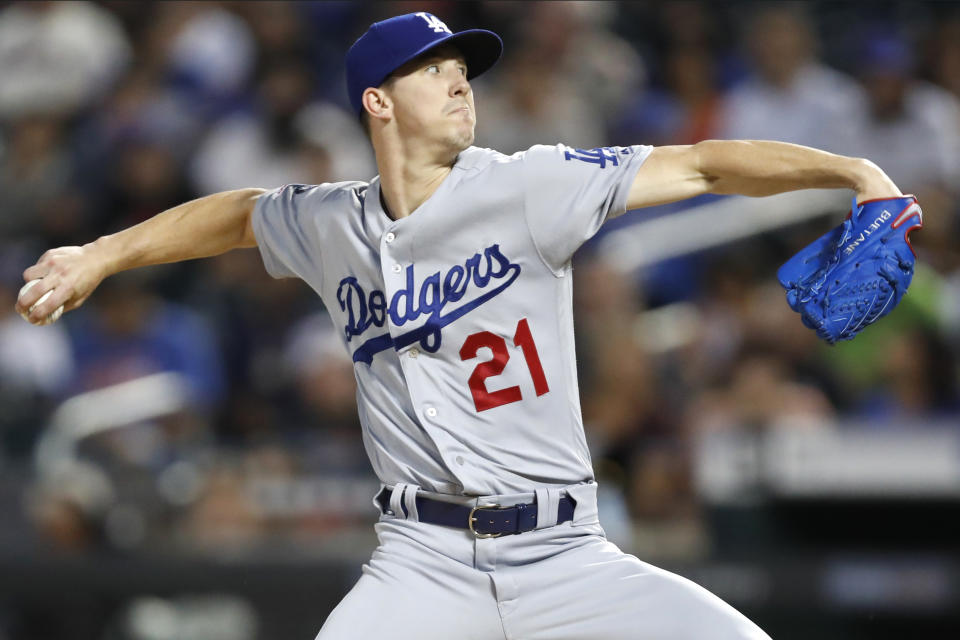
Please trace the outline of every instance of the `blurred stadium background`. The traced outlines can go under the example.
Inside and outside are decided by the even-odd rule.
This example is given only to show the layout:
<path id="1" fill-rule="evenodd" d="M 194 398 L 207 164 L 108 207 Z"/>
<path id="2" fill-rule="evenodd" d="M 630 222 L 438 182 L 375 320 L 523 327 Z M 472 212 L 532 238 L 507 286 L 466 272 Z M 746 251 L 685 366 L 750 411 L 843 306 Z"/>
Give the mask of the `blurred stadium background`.
<path id="1" fill-rule="evenodd" d="M 477 82 L 478 144 L 510 152 L 541 142 L 577 145 L 690 143 L 707 138 L 776 138 L 873 159 L 924 205 L 926 227 L 913 238 L 920 259 L 911 293 L 893 314 L 852 343 L 826 348 L 789 312 L 773 274 L 782 260 L 843 218 L 850 194 L 815 193 L 761 200 L 708 198 L 629 214 L 611 223 L 578 254 L 576 289 L 583 414 L 602 491 L 601 515 L 610 537 L 635 555 L 699 581 L 755 619 L 777 639 L 960 638 L 960 81 L 960 4 L 953 2 L 804 3 L 686 2 L 426 2 L 152 2 L 0 3 L 0 640 L 251 640 L 313 637 L 374 546 L 372 495 L 377 488 L 360 443 L 351 366 L 318 299 L 299 281 L 270 281 L 255 250 L 125 274 L 108 280 L 84 308 L 49 328 L 29 327 L 12 310 L 22 271 L 48 247 L 89 242 L 192 197 L 230 188 L 371 178 L 376 172 L 363 133 L 345 109 L 342 55 L 370 21 L 416 9 L 434 12 L 454 28 L 489 27 L 505 36 L 506 54 L 495 70 Z"/>

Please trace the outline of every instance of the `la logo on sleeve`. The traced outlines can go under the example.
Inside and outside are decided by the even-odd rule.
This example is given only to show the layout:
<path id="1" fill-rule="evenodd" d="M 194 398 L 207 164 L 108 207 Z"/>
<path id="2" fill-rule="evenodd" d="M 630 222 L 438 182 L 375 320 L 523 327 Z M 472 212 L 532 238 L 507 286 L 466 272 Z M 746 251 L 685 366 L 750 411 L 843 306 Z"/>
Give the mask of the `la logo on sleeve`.
<path id="1" fill-rule="evenodd" d="M 434 33 L 452 33 L 445 23 L 435 16 L 425 12 L 419 12 L 415 14 L 426 21 L 428 27 L 433 29 Z"/>

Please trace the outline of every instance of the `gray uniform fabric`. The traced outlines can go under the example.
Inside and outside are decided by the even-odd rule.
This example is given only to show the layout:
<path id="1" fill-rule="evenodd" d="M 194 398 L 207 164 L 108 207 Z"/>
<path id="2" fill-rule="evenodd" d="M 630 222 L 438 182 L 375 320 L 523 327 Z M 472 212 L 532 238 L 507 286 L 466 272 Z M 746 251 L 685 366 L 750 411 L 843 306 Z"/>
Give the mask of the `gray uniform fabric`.
<path id="1" fill-rule="evenodd" d="M 607 217 L 624 213 L 629 185 L 651 148 L 634 147 L 579 151 L 559 146 L 538 146 L 512 156 L 474 147 L 464 151 L 439 189 L 409 217 L 393 221 L 383 211 L 378 180 L 313 186 L 289 185 L 260 198 L 254 213 L 253 226 L 268 271 L 275 277 L 301 277 L 321 296 L 354 359 L 359 409 L 366 449 L 378 478 L 389 486 L 403 481 L 440 493 L 483 495 L 530 491 L 535 486 L 561 486 L 593 479 L 592 469 L 581 420 L 574 349 L 570 258 L 575 250 L 596 232 Z M 546 384 L 536 389 L 534 356 L 514 339 L 524 319 Z M 473 391 L 493 396 L 492 403 L 518 399 L 480 411 Z M 462 358 L 467 337 L 475 335 L 468 354 Z"/>
<path id="2" fill-rule="evenodd" d="M 376 527 L 380 543 L 356 585 L 329 616 L 316 640 L 362 640 L 385 637 L 417 640 L 770 640 L 761 629 L 719 598 L 694 583 L 625 554 L 606 539 L 597 519 L 595 484 L 580 484 L 565 489 L 538 491 L 538 503 L 545 504 L 566 491 L 578 501 L 573 521 L 512 536 L 478 540 L 464 531 L 417 522 L 414 513 L 406 518 L 385 513 Z M 462 499 L 463 504 L 494 502 L 505 506 L 532 501 L 532 494 Z M 414 495 L 401 487 L 392 493 Z"/>
<path id="3" fill-rule="evenodd" d="M 652 148 L 644 146 L 578 149 L 541 145 L 511 156 L 474 147 L 465 150 L 436 192 L 408 217 L 394 221 L 383 210 L 379 181 L 284 186 L 259 198 L 252 223 L 265 266 L 273 277 L 301 277 L 321 296 L 353 360 L 364 443 L 376 475 L 393 490 L 390 510 L 377 526 L 381 543 L 359 582 L 326 622 L 319 638 L 607 638 L 765 638 L 762 632 L 722 601 L 689 582 L 640 562 L 606 541 L 597 519 L 593 473 L 580 413 L 572 316 L 571 256 L 608 219 L 624 213 L 631 182 Z M 413 498 L 418 491 L 476 505 L 478 496 L 505 505 L 536 500 L 541 507 L 537 531 L 488 540 L 475 539 L 469 532 L 418 522 Z M 574 522 L 554 526 L 560 494 L 568 493 L 577 500 Z"/>

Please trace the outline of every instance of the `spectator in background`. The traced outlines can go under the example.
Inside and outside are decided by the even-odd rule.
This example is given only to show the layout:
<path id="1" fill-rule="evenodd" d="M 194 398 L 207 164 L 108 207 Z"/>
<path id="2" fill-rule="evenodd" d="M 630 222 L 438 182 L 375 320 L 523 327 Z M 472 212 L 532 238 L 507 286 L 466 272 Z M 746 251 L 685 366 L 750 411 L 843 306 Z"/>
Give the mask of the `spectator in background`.
<path id="1" fill-rule="evenodd" d="M 119 141 L 108 157 L 109 163 L 104 167 L 108 170 L 101 201 L 103 215 L 110 216 L 103 222 L 111 231 L 144 221 L 156 212 L 193 197 L 174 149 L 156 133 L 145 131 L 132 133 Z"/>
<path id="2" fill-rule="evenodd" d="M 293 374 L 296 393 L 295 412 L 284 422 L 298 425 L 297 449 L 309 454 L 311 468 L 324 471 L 338 471 L 352 475 L 369 475 L 368 463 L 363 449 L 361 427 L 356 408 L 356 383 L 353 370 L 354 364 L 345 349 L 337 330 L 325 311 L 306 317 L 292 327 L 285 344 L 284 359 L 288 370 Z"/>
<path id="3" fill-rule="evenodd" d="M 229 460 L 220 460 L 205 477 L 202 490 L 198 498 L 183 515 L 177 526 L 177 534 L 184 546 L 206 551 L 223 553 L 254 546 L 264 538 L 266 525 L 246 487 L 241 465 Z"/>
<path id="4" fill-rule="evenodd" d="M 255 39 L 246 21 L 215 3 L 175 3 L 182 5 L 168 10 L 185 14 L 165 45 L 165 74 L 169 83 L 193 105 L 209 117 L 220 115 L 235 104 L 246 89 L 254 69 L 257 50 Z M 272 11 L 279 12 L 283 10 L 283 3 L 277 3 Z"/>
<path id="5" fill-rule="evenodd" d="M 750 59 L 752 74 L 727 94 L 718 132 L 723 139 L 769 139 L 808 145 L 835 152 L 850 153 L 843 147 L 844 131 L 860 114 L 857 110 L 862 92 L 852 79 L 819 63 L 815 58 L 816 38 L 802 5 L 775 3 L 749 6 L 756 13 L 749 20 L 745 37 Z"/>
<path id="6" fill-rule="evenodd" d="M 0 118 L 45 114 L 69 115 L 88 105 L 106 89 L 126 67 L 131 57 L 131 48 L 123 27 L 111 12 L 91 2 L 19 2 L 10 4 L 0 11 Z"/>
<path id="7" fill-rule="evenodd" d="M 716 83 L 713 54 L 704 47 L 682 47 L 678 46 L 667 52 L 664 61 L 664 86 L 642 92 L 638 103 L 629 107 L 616 126 L 617 137 L 653 145 L 680 144 L 693 144 L 702 140 L 719 137 L 719 111 L 722 101 Z"/>
<path id="8" fill-rule="evenodd" d="M 641 142 L 652 145 L 691 144 L 701 140 L 720 137 L 717 130 L 721 102 L 720 81 L 721 67 L 725 66 L 725 51 L 718 44 L 720 28 L 717 23 L 717 15 L 701 2 L 662 3 L 652 9 L 657 13 L 647 20 L 648 33 L 638 35 L 639 42 L 654 49 L 645 53 L 652 61 L 648 86 L 635 92 L 626 108 L 617 118 L 614 138 Z"/>
<path id="9" fill-rule="evenodd" d="M 305 61 L 310 61 L 312 31 L 298 3 L 285 2 L 281 3 L 263 2 L 239 3 L 234 7 L 246 20 L 255 40 L 259 57 L 262 61 L 269 58 L 284 59 L 295 57 Z"/>
<path id="10" fill-rule="evenodd" d="M 960 12 L 955 12 L 953 16 L 939 22 L 935 30 L 934 36 L 929 42 L 927 50 L 929 54 L 924 66 L 930 73 L 929 78 L 947 90 L 960 100 Z"/>
<path id="11" fill-rule="evenodd" d="M 646 337 L 639 339 L 640 299 L 631 280 L 599 261 L 584 257 L 577 261 L 578 284 L 575 289 L 579 363 L 582 371 L 581 381 L 584 425 L 596 472 L 604 485 L 608 507 L 616 514 L 619 507 L 649 527 L 686 522 L 694 514 L 688 464 L 689 444 L 674 413 L 673 395 L 662 384 L 660 363 L 647 348 Z"/>
<path id="12" fill-rule="evenodd" d="M 61 396 L 74 375 L 74 360 L 65 326 L 60 324 L 45 328 L 40 328 L 24 323 L 18 315 L 10 310 L 12 306 L 8 305 L 0 310 L 0 388 L 6 392 L 57 398 Z M 16 300 L 16 288 L 9 285 L 16 281 L 12 278 L 4 278 L 0 283 L 0 307 Z M 4 412 L 10 409 L 10 405 L 4 402 Z"/>
<path id="13" fill-rule="evenodd" d="M 128 141 L 139 139 L 161 141 L 174 153 L 178 162 L 184 162 L 195 149 L 194 141 L 205 121 L 194 105 L 193 98 L 170 88 L 157 73 L 146 68 L 138 68 L 123 78 L 113 92 L 104 99 L 101 106 L 80 129 L 79 151 L 97 168 L 107 165 L 119 146 Z M 92 188 L 102 188 L 103 184 L 97 179 L 96 170 L 91 168 L 84 176 L 84 181 L 90 183 Z"/>
<path id="14" fill-rule="evenodd" d="M 796 380 L 794 373 L 782 359 L 748 343 L 740 354 L 727 378 L 699 395 L 689 405 L 686 420 L 687 427 L 694 432 L 714 430 L 757 431 L 779 426 L 824 426 L 834 418 L 835 413 L 826 395 L 815 386 Z"/>
<path id="15" fill-rule="evenodd" d="M 560 69 L 555 60 L 531 45 L 525 45 L 506 60 L 498 75 L 498 81 L 484 96 L 477 127 L 477 145 L 500 149 L 509 154 L 533 145 L 553 141 L 559 141 L 570 146 L 589 148 L 606 139 L 600 114 L 586 97 Z"/>
<path id="16" fill-rule="evenodd" d="M 868 424 L 900 427 L 918 419 L 953 422 L 960 408 L 960 390 L 957 371 L 946 344 L 931 328 L 915 327 L 896 333 L 884 347 L 877 384 L 869 389 L 856 409 L 854 415 L 868 419 Z"/>
<path id="17" fill-rule="evenodd" d="M 60 470 L 51 476 L 38 478 L 27 497 L 26 503 L 31 521 L 39 537 L 40 546 L 60 552 L 75 553 L 88 552 L 104 548 L 107 542 L 104 527 L 104 519 L 116 499 L 115 487 L 108 476 L 99 468 L 90 464 L 74 464 Z"/>
<path id="18" fill-rule="evenodd" d="M 700 141 L 717 137 L 720 96 L 717 85 L 712 52 L 704 48 L 676 48 L 669 53 L 665 62 L 669 88 L 678 103 L 678 110 L 681 116 L 673 133 L 672 144 L 693 144 Z"/>
<path id="19" fill-rule="evenodd" d="M 25 116 L 9 121 L 7 152 L 0 156 L 0 191 L 3 195 L 0 205 L 0 237 L 7 238 L 30 236 L 42 236 L 46 242 L 56 238 L 72 240 L 84 231 L 84 208 L 82 199 L 72 189 L 76 169 L 65 142 L 65 124 L 59 117 L 41 115 Z"/>
<path id="20" fill-rule="evenodd" d="M 4 458 L 18 458 L 27 456 L 38 435 L 38 426 L 46 422 L 50 410 L 61 397 L 74 375 L 74 360 L 70 342 L 64 325 L 60 324 L 40 328 L 24 323 L 10 306 L 16 301 L 18 279 L 11 264 L 5 258 L 0 272 L 0 408 L 0 467 Z M 6 256 L 14 252 L 13 248 L 0 246 Z"/>
<path id="21" fill-rule="evenodd" d="M 925 203 L 926 219 L 939 216 L 928 210 L 927 188 L 948 190 L 960 194 L 960 100 L 941 87 L 916 79 L 913 54 L 906 41 L 890 27 L 871 32 L 863 39 L 863 50 L 858 66 L 859 76 L 866 90 L 866 100 L 862 103 L 860 115 L 850 122 L 849 149 L 854 155 L 882 160 L 886 171 L 905 192 L 916 193 Z"/>
<path id="22" fill-rule="evenodd" d="M 170 198 L 191 198 L 196 195 L 188 189 L 183 169 L 194 149 L 194 141 L 204 123 L 199 111 L 191 107 L 192 102 L 163 83 L 157 73 L 140 67 L 120 81 L 114 92 L 104 98 L 99 109 L 78 126 L 75 141 L 75 156 L 77 160 L 77 182 L 88 204 L 88 227 L 102 233 L 143 220 L 156 210 L 151 207 L 170 206 Z M 87 242 L 88 235 L 77 242 Z"/>
<path id="23" fill-rule="evenodd" d="M 561 3 L 534 3 L 523 20 L 522 40 L 542 52 L 543 58 L 552 59 L 562 74 L 570 78 L 579 95 L 589 98 L 591 108 L 598 110 L 600 117 L 606 120 L 621 110 L 627 97 L 643 83 L 647 75 L 643 62 L 631 44 L 611 30 L 618 10 L 614 4 L 583 1 Z"/>
<path id="24" fill-rule="evenodd" d="M 329 181 L 353 180 L 363 176 L 373 176 L 376 172 L 373 156 L 355 117 L 336 104 L 317 97 L 330 92 L 342 101 L 342 79 L 326 77 L 318 70 L 330 61 L 315 59 L 314 49 L 324 44 L 316 42 L 316 29 L 330 30 L 342 18 L 334 6 L 309 7 L 295 3 L 242 3 L 236 7 L 248 21 L 258 44 L 261 67 L 271 67 L 283 65 L 294 59 L 304 63 L 311 76 L 310 101 L 294 114 L 293 126 L 301 143 L 304 171 L 319 181 L 320 176 Z M 350 7 L 340 7 L 339 13 L 351 11 Z M 314 25 L 307 21 L 313 15 Z"/>
<path id="25" fill-rule="evenodd" d="M 198 150 L 191 167 L 192 181 L 199 193 L 210 193 L 232 189 L 251 184 L 270 188 L 289 183 L 321 183 L 336 180 L 346 170 L 354 169 L 350 156 L 356 153 L 367 161 L 373 161 L 359 123 L 331 105 L 320 106 L 312 102 L 315 76 L 300 58 L 269 59 L 261 73 L 257 88 L 257 102 L 254 108 L 225 117 L 214 126 Z M 373 175 L 371 163 L 362 175 Z"/>
<path id="26" fill-rule="evenodd" d="M 592 454 L 598 459 L 624 469 L 636 440 L 647 422 L 656 422 L 655 416 L 658 410 L 656 382 L 652 365 L 635 336 L 635 326 L 640 309 L 640 300 L 630 280 L 598 260 L 581 259 L 577 261 L 578 285 L 575 291 L 578 339 L 578 360 L 582 366 L 583 410 L 584 422 Z"/>
<path id="27" fill-rule="evenodd" d="M 340 107 L 328 102 L 318 100 L 312 102 L 297 113 L 294 125 L 304 142 L 304 161 L 311 176 L 317 177 L 326 176 L 328 181 L 340 181 L 354 179 L 358 176 L 376 176 L 376 167 L 372 149 L 361 138 L 363 134 L 355 118 Z"/>
<path id="28" fill-rule="evenodd" d="M 795 320 L 793 313 L 783 302 L 783 293 L 780 287 L 757 275 L 756 265 L 769 263 L 767 253 L 742 244 L 709 266 L 709 280 L 697 304 L 700 320 L 696 337 L 680 354 L 682 383 L 686 388 L 685 426 L 695 432 L 707 429 L 764 429 L 779 424 L 822 424 L 836 415 L 831 397 L 835 392 L 833 379 L 817 364 L 818 340 L 814 333 Z"/>
<path id="29" fill-rule="evenodd" d="M 610 6 L 603 3 L 535 3 L 523 18 L 517 40 L 522 45 L 506 59 L 502 70 L 484 91 L 484 97 L 477 129 L 477 143 L 509 153 L 537 144 L 561 142 L 577 147 L 593 147 L 607 139 L 605 121 L 621 110 L 625 99 L 638 87 L 644 76 L 642 62 L 630 45 L 610 31 L 605 24 L 611 19 Z"/>
<path id="30" fill-rule="evenodd" d="M 101 388 L 155 373 L 168 371 L 182 374 L 188 381 L 194 407 L 209 409 L 223 397 L 224 380 L 214 335 L 205 321 L 193 312 L 163 300 L 150 292 L 149 283 L 142 280 L 157 274 L 145 273 L 120 278 L 103 289 L 97 301 L 91 304 L 87 313 L 78 314 L 70 328 L 76 356 L 76 376 L 71 386 L 77 392 Z"/>
<path id="31" fill-rule="evenodd" d="M 285 426 L 281 408 L 289 403 L 293 394 L 291 379 L 283 360 L 285 338 L 292 326 L 314 309 L 314 301 L 305 292 L 305 285 L 296 279 L 274 280 L 264 271 L 260 257 L 255 250 L 231 252 L 209 260 L 191 281 L 184 299 L 216 327 L 216 346 L 222 358 L 229 392 L 221 404 L 217 422 L 219 439 L 229 446 L 243 446 L 263 441 L 276 441 Z"/>

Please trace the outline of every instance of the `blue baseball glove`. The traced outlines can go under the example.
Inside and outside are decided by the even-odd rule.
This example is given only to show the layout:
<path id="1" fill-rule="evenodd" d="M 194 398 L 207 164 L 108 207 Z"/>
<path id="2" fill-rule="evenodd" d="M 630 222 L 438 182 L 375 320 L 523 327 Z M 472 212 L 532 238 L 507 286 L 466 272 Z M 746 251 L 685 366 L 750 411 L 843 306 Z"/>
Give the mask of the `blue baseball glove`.
<path id="1" fill-rule="evenodd" d="M 857 206 L 856 197 L 846 221 L 803 249 L 782 265 L 777 274 L 780 283 L 786 290 L 786 297 L 790 308 L 799 313 L 805 326 L 815 330 L 820 338 L 831 344 L 852 339 L 863 329 L 888 313 L 898 304 L 909 286 L 913 275 L 915 255 L 908 237 L 912 230 L 922 227 L 922 213 L 914 195 L 894 198 L 871 200 Z"/>

